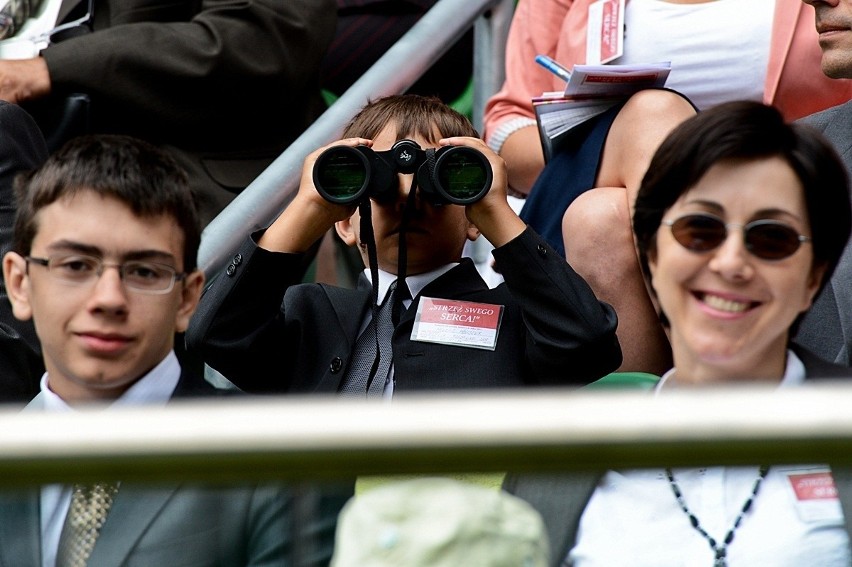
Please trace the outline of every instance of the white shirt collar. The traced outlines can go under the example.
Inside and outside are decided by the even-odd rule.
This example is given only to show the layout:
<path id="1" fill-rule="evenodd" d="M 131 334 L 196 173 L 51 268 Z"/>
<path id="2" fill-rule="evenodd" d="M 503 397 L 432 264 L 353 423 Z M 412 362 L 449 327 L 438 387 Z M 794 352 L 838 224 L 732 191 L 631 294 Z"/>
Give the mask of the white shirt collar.
<path id="1" fill-rule="evenodd" d="M 405 280 L 412 298 L 415 297 L 430 283 L 460 263 L 454 262 L 440 267 L 434 270 L 425 273 L 409 276 Z M 397 280 L 397 276 L 379 269 L 378 274 L 379 278 L 378 291 L 378 304 L 381 305 L 384 301 L 391 283 Z M 368 280 L 372 285 L 372 277 L 369 269 L 365 269 L 364 272 Z"/>
<path id="2" fill-rule="evenodd" d="M 113 407 L 144 405 L 165 405 L 172 395 L 180 378 L 181 370 L 176 354 L 172 350 L 159 364 L 134 384 L 109 406 Z M 40 383 L 41 396 L 44 403 L 44 409 L 48 411 L 68 411 L 74 409 L 48 388 L 48 374 L 44 373 Z"/>

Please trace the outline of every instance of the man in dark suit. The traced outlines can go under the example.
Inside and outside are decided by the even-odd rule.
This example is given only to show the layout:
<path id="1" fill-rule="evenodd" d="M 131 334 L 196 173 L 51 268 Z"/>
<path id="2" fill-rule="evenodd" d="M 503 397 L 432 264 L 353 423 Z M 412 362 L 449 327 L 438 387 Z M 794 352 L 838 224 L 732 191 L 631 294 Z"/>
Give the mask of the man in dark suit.
<path id="1" fill-rule="evenodd" d="M 327 201 L 317 192 L 311 173 L 322 147 L 306 159 L 297 197 L 268 229 L 253 236 L 206 294 L 188 332 L 188 343 L 202 352 L 204 360 L 244 390 L 261 392 L 344 393 L 389 395 L 414 390 L 507 387 L 529 384 L 586 384 L 614 370 L 622 360 L 615 335 L 616 317 L 611 307 L 598 301 L 584 280 L 517 217 L 507 202 L 505 168 L 502 160 L 482 143 L 468 120 L 435 98 L 401 94 L 371 102 L 352 120 L 338 146 L 371 145 L 375 151 L 386 151 L 402 138 L 410 138 L 423 149 L 452 145 L 475 149 L 487 158 L 493 173 L 489 192 L 480 200 L 466 206 L 429 203 L 421 188 L 411 196 L 413 176 L 393 173 L 388 178 L 388 196 L 363 201 L 360 209 Z M 302 280 L 302 256 L 334 225 L 345 244 L 358 247 L 368 271 L 354 290 L 315 284 L 296 285 Z M 402 299 L 405 310 L 392 333 L 392 367 L 370 375 L 366 389 L 353 386 L 356 338 L 368 331 L 393 282 L 399 280 L 396 288 L 414 299 Z M 477 238 L 481 232 L 496 248 L 494 254 L 506 283 L 489 290 L 469 259 L 461 259 L 464 242 Z M 377 261 L 370 261 L 372 241 Z"/>
<path id="2" fill-rule="evenodd" d="M 0 99 L 24 104 L 41 125 L 52 151 L 66 138 L 55 131 L 130 134 L 167 149 L 189 174 L 203 226 L 276 158 L 325 108 L 318 87 L 319 65 L 336 29 L 335 0 L 61 0 L 57 18 L 45 32 L 51 41 L 36 41 L 27 58 L 0 60 Z M 4 56 L 3 44 L 21 45 L 29 28 L 24 28 L 9 42 L 0 42 L 0 59 L 22 56 L 19 52 Z M 71 28 L 52 34 L 53 27 L 76 22 Z"/>
<path id="3" fill-rule="evenodd" d="M 795 340 L 827 360 L 846 365 L 852 365 L 852 245 L 847 247 L 833 275 L 802 322 Z M 833 78 L 852 78 L 852 0 L 804 0 L 814 7 L 817 28 L 823 53 L 822 67 L 825 74 Z M 802 120 L 820 130 L 832 143 L 846 166 L 848 172 L 852 175 L 852 101 L 806 117 Z"/>
<path id="4" fill-rule="evenodd" d="M 195 267 L 200 228 L 184 174 L 167 154 L 144 142 L 129 137 L 101 135 L 77 138 L 64 146 L 39 169 L 19 181 L 19 212 L 16 221 L 14 250 L 3 257 L 3 271 L 15 316 L 35 321 L 47 371 L 41 381 L 39 394 L 24 411 L 69 411 L 78 406 L 98 402 L 114 407 L 137 405 L 164 406 L 171 398 L 217 395 L 217 391 L 191 368 L 182 365 L 174 351 L 175 334 L 184 331 L 198 302 L 205 276 Z M 336 511 L 333 496 L 324 502 L 324 518 L 299 518 L 299 533 L 291 531 L 293 496 L 280 486 L 205 487 L 178 483 L 144 487 L 120 482 L 88 558 L 88 565 L 196 565 L 201 566 L 292 565 L 293 539 L 317 532 L 324 548 L 312 564 L 323 565 L 330 557 Z M 83 489 L 52 485 L 4 496 L 0 500 L 0 563 L 19 566 L 65 565 L 66 542 L 74 542 L 71 528 Z M 341 506 L 349 492 L 337 500 Z"/>

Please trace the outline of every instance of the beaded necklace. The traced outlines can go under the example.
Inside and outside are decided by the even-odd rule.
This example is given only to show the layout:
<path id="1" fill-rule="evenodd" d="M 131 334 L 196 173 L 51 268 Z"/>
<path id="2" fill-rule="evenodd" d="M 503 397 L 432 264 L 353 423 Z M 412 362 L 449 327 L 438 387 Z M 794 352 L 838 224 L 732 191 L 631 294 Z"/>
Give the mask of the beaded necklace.
<path id="1" fill-rule="evenodd" d="M 679 487 L 670 468 L 665 469 L 670 486 L 681 509 L 688 517 L 692 527 L 706 539 L 715 554 L 714 567 L 727 567 L 727 549 L 733 540 L 735 532 L 740 525 L 745 515 L 750 509 L 762 483 L 768 472 L 768 466 L 760 466 L 759 474 L 753 485 L 751 492 L 724 538 L 722 545 L 718 545 L 716 539 L 709 535 L 701 525 L 698 519 L 687 506 Z"/>

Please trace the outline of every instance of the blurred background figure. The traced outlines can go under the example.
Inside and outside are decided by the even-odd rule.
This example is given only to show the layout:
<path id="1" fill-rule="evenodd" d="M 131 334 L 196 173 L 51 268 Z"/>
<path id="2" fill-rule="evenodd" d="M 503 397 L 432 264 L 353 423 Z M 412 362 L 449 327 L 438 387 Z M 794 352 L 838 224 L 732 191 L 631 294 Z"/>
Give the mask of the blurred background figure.
<path id="1" fill-rule="evenodd" d="M 319 66 L 336 28 L 335 0 L 200 0 L 43 0 L 31 8 L 31 16 L 12 38 L 0 43 L 0 99 L 24 105 L 34 115 L 52 151 L 71 136 L 86 133 L 118 133 L 136 136 L 166 149 L 188 173 L 203 226 L 265 169 L 325 108 L 318 86 Z"/>
<path id="2" fill-rule="evenodd" d="M 11 250 L 16 203 L 13 184 L 16 174 L 38 168 L 47 157 L 48 151 L 43 137 L 33 118 L 18 105 L 0 101 L 0 256 Z M 38 382 L 44 370 L 39 343 L 31 321 L 20 321 L 14 317 L 4 283 L 0 282 L 0 403 L 15 402 L 27 402 L 39 392 Z"/>
<path id="3" fill-rule="evenodd" d="M 321 66 L 321 86 L 334 96 L 339 96 L 356 81 L 439 0 L 336 0 L 338 12 L 337 31 Z M 406 92 L 437 97 L 447 103 L 453 102 L 463 94 L 471 79 L 473 52 L 473 32 L 469 30 Z"/>
<path id="4" fill-rule="evenodd" d="M 388 483 L 353 497 L 340 513 L 331 567 L 547 567 L 548 539 L 540 515 L 525 502 L 504 492 L 448 478 L 420 478 Z"/>

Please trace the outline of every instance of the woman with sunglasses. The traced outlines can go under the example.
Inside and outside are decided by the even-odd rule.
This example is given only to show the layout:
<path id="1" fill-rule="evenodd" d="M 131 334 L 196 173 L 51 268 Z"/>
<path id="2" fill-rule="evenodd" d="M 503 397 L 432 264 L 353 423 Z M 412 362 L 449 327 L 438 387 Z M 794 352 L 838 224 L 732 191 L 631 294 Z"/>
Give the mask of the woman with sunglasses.
<path id="1" fill-rule="evenodd" d="M 852 369 L 825 362 L 789 342 L 793 329 L 835 267 L 852 227 L 846 172 L 828 143 L 806 126 L 786 124 L 776 109 L 754 102 L 734 102 L 705 111 L 676 128 L 655 153 L 636 199 L 634 229 L 645 277 L 671 342 L 674 365 L 657 383 L 657 396 L 676 388 L 740 382 L 795 387 L 810 379 L 849 377 Z M 533 504 L 542 513 L 550 533 L 552 565 L 581 567 L 621 565 L 664 567 L 695 565 L 847 566 L 851 564 L 848 531 L 852 509 L 844 516 L 841 503 L 852 502 L 852 481 L 848 472 L 831 471 L 827 465 L 756 466 L 610 471 L 602 475 L 552 477 L 508 476 L 505 488 Z M 807 485 L 824 490 L 816 500 L 813 491 L 793 489 Z"/>

